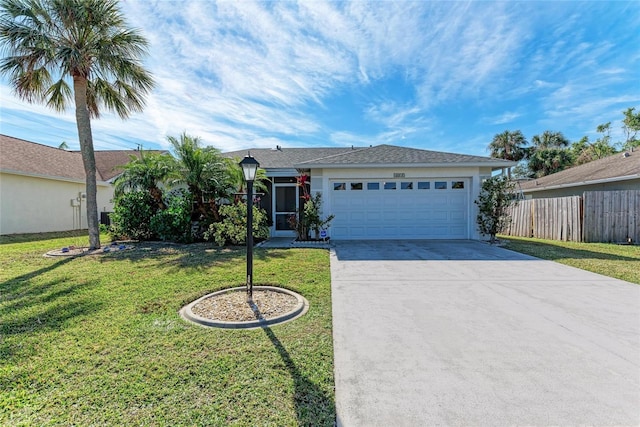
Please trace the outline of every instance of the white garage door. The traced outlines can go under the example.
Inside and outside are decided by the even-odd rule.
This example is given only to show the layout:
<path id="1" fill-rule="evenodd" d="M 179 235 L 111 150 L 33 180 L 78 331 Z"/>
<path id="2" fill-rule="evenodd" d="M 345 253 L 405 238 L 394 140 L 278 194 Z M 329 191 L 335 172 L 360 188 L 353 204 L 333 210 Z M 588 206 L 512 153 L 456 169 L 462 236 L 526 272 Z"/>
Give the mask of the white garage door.
<path id="1" fill-rule="evenodd" d="M 469 185 L 468 179 L 426 179 L 403 179 L 386 181 L 378 180 L 335 180 L 330 182 L 331 211 L 336 216 L 331 225 L 331 237 L 338 239 L 468 239 Z"/>

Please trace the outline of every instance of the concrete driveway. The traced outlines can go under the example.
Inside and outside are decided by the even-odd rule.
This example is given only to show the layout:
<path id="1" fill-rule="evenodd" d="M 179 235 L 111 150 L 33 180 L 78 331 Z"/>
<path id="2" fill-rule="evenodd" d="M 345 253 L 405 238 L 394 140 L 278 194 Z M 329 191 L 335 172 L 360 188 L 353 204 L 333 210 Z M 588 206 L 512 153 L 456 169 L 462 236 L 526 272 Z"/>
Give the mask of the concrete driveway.
<path id="1" fill-rule="evenodd" d="M 339 426 L 395 426 L 449 425 L 486 426 L 513 425 L 640 425 L 640 286 L 471 241 L 379 241 L 375 242 L 337 242 L 331 260 L 337 413 Z"/>

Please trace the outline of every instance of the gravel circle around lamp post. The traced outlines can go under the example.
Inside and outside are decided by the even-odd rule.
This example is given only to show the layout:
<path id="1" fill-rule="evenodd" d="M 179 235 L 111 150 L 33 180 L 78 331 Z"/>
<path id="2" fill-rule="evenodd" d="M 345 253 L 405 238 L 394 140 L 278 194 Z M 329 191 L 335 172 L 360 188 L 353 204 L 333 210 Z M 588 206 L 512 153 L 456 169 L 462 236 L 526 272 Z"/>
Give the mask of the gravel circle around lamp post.
<path id="1" fill-rule="evenodd" d="M 253 299 L 247 301 L 247 288 L 243 286 L 221 290 L 204 296 L 184 306 L 178 313 L 186 320 L 197 324 L 201 326 L 228 329 L 244 329 L 259 328 L 278 324 L 293 320 L 305 314 L 308 310 L 309 304 L 306 298 L 295 292 L 286 289 L 270 286 L 253 286 Z"/>

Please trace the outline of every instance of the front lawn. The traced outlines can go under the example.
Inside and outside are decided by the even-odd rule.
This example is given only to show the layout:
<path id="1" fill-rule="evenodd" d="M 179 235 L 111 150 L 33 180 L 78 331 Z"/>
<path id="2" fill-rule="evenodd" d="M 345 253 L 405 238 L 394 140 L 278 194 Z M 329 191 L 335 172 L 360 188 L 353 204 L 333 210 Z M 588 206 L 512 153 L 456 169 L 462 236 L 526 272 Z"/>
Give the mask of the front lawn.
<path id="1" fill-rule="evenodd" d="M 499 236 L 500 240 L 505 243 L 505 248 L 540 258 L 554 261 L 589 271 L 635 283 L 640 284 L 640 246 L 622 245 L 602 243 L 590 243 L 568 242 L 505 236 Z"/>
<path id="2" fill-rule="evenodd" d="M 0 245 L 0 425 L 297 425 L 332 426 L 335 419 L 329 259 L 326 251 L 315 249 L 255 250 L 255 284 L 275 284 L 303 294 L 311 304 L 308 314 L 292 322 L 259 330 L 230 330 L 208 329 L 182 321 L 177 312 L 183 305 L 213 291 L 243 284 L 246 270 L 244 249 L 218 249 L 209 244 L 138 248 L 121 252 L 75 258 L 43 258 L 42 253 L 67 245 L 82 245 L 83 238 L 71 236 L 47 236 L 47 241 L 32 238 L 3 238 Z"/>

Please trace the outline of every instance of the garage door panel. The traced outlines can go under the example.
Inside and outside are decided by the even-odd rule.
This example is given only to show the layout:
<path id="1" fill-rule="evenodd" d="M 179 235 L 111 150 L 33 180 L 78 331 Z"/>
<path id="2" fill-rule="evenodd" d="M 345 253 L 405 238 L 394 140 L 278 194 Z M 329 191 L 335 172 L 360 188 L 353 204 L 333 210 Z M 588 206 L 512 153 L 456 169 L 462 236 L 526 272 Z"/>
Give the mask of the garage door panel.
<path id="1" fill-rule="evenodd" d="M 366 235 L 366 229 L 363 227 L 352 227 L 351 230 L 352 237 L 357 238 L 364 238 Z"/>
<path id="2" fill-rule="evenodd" d="M 380 221 L 382 219 L 382 215 L 381 212 L 377 211 L 367 211 L 366 214 L 366 218 L 369 223 Z"/>
<path id="3" fill-rule="evenodd" d="M 366 213 L 362 211 L 357 211 L 353 212 L 350 212 L 350 214 L 349 216 L 351 221 L 355 221 L 356 223 L 364 221 Z"/>
<path id="4" fill-rule="evenodd" d="M 466 216 L 464 211 L 451 211 L 450 216 L 451 220 L 461 220 L 465 219 Z"/>
<path id="5" fill-rule="evenodd" d="M 415 220 L 416 216 L 416 214 L 409 209 L 405 210 L 403 210 L 399 212 L 398 216 L 399 220 L 404 222 L 407 221 L 411 221 Z"/>
<path id="6" fill-rule="evenodd" d="M 351 208 L 356 209 L 364 207 L 365 203 L 365 202 L 364 198 L 360 197 L 352 197 L 350 200 L 350 204 Z"/>
<path id="7" fill-rule="evenodd" d="M 469 200 L 467 183 L 463 189 L 434 190 L 434 180 L 431 178 L 431 189 L 418 190 L 415 181 L 412 189 L 401 189 L 401 180 L 396 182 L 396 190 L 368 190 L 367 183 L 363 185 L 364 190 L 351 190 L 350 181 L 346 186 L 347 190 L 331 191 L 331 209 L 335 216 L 331 229 L 331 236 L 336 239 L 382 239 L 405 238 L 445 239 L 450 238 L 468 238 L 468 218 Z"/>
<path id="8" fill-rule="evenodd" d="M 438 211 L 434 211 L 430 219 L 434 221 L 448 221 L 449 219 L 449 211 L 445 210 L 436 210 Z"/>

